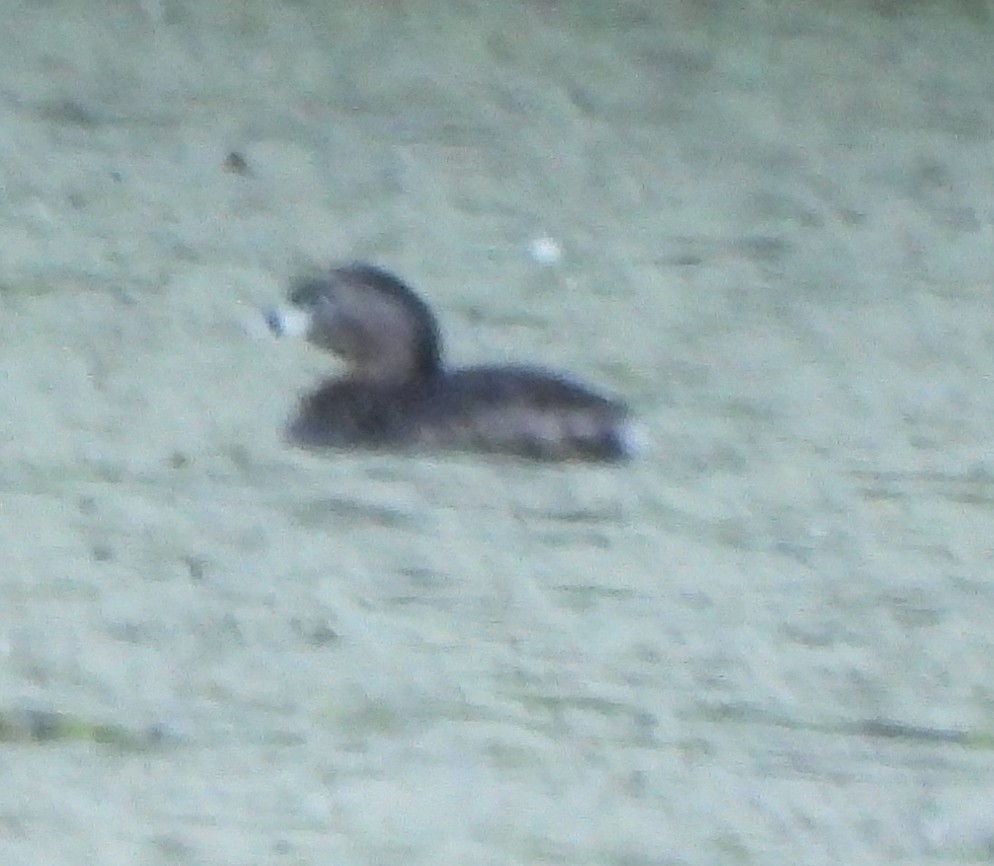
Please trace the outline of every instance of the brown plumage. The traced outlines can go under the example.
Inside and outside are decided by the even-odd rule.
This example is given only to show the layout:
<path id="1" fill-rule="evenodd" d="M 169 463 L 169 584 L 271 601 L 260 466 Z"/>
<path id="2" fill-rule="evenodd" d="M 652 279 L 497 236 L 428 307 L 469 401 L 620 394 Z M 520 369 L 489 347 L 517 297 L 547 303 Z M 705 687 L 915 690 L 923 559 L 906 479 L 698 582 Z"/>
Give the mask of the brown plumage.
<path id="1" fill-rule="evenodd" d="M 565 377 L 527 366 L 478 366 L 448 371 L 443 367 L 440 335 L 432 311 L 411 288 L 387 271 L 357 262 L 296 283 L 289 294 L 290 309 L 267 311 L 266 320 L 274 334 L 303 333 L 311 343 L 338 356 L 347 364 L 344 376 L 327 381 L 302 399 L 297 414 L 288 427 L 289 440 L 301 446 L 453 449 L 509 453 L 540 459 L 618 460 L 632 456 L 629 413 L 625 406 Z"/>

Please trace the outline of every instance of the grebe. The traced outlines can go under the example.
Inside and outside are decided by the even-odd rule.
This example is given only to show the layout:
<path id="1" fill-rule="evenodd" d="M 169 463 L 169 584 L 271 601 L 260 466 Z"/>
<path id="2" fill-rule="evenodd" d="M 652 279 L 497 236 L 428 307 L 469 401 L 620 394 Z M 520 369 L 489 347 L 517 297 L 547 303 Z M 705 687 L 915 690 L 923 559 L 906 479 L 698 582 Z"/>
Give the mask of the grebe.
<path id="1" fill-rule="evenodd" d="M 546 460 L 621 460 L 632 456 L 630 416 L 626 406 L 566 377 L 529 366 L 479 366 L 448 370 L 443 365 L 439 329 L 430 308 L 408 285 L 383 269 L 364 263 L 352 263 L 295 282 L 289 294 L 290 308 L 266 311 L 267 326 L 276 334 L 304 334 L 309 342 L 338 356 L 347 365 L 343 376 L 328 380 L 303 398 L 287 432 L 290 442 L 304 447 L 449 449 L 506 453 Z"/>

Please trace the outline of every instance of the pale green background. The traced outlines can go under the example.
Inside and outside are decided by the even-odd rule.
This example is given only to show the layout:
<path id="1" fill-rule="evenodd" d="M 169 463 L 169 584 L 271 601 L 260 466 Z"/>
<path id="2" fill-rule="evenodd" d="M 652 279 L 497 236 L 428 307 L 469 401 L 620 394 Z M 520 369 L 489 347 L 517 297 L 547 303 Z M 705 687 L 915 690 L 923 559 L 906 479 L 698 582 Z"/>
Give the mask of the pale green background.
<path id="1" fill-rule="evenodd" d="M 982 4 L 832 2 L 261 2 L 2 2 L 0 62 L 0 861 L 12 864 L 362 864 L 410 866 L 953 863 L 994 860 L 994 297 L 994 30 Z M 631 467 L 548 467 L 478 458 L 300 454 L 282 445 L 279 430 L 297 395 L 331 363 L 305 346 L 265 339 L 255 317 L 300 266 L 358 256 L 395 268 L 437 305 L 455 360 L 538 360 L 630 398 L 653 447 Z M 553 268 L 529 259 L 529 241 L 553 236 L 565 253 Z M 247 176 L 223 168 L 231 150 L 245 155 Z"/>

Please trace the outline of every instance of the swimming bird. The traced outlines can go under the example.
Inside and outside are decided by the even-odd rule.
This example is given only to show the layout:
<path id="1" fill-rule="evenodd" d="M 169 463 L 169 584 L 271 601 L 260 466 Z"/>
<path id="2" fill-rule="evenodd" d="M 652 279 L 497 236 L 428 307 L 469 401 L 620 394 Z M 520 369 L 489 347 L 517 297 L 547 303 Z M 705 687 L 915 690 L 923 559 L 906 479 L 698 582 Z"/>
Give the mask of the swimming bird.
<path id="1" fill-rule="evenodd" d="M 453 450 L 505 453 L 545 460 L 575 459 L 613 461 L 632 457 L 633 442 L 629 410 L 620 402 L 566 376 L 530 366 L 474 366 L 448 370 L 443 363 L 442 343 L 436 319 L 426 302 L 404 281 L 375 265 L 360 262 L 342 265 L 296 281 L 289 290 L 289 306 L 265 311 L 267 327 L 276 335 L 302 335 L 315 346 L 328 351 L 345 363 L 342 375 L 328 380 L 303 397 L 286 433 L 290 442 L 307 448 L 357 448 Z"/>

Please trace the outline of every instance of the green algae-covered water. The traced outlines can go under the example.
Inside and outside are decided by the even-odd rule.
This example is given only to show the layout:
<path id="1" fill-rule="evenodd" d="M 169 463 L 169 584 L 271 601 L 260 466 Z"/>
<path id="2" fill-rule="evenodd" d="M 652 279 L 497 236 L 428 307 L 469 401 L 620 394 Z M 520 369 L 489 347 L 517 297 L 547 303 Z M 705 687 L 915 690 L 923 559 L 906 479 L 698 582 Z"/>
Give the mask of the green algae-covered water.
<path id="1" fill-rule="evenodd" d="M 992 653 L 994 500 L 994 242 L 994 33 L 983 5 L 623 3 L 483 3 L 121 2 L 12 3 L 1 21 L 3 197 L 0 201 L 0 860 L 26 864 L 497 864 L 936 863 L 985 861 L 994 845 Z M 305 454 L 286 447 L 279 431 L 298 394 L 329 369 L 318 352 L 264 338 L 257 316 L 302 266 L 355 257 L 374 260 L 410 279 L 438 309 L 454 362 L 533 360 L 568 370 L 631 401 L 651 443 L 642 458 L 622 467 L 536 465 L 467 455 Z"/>

